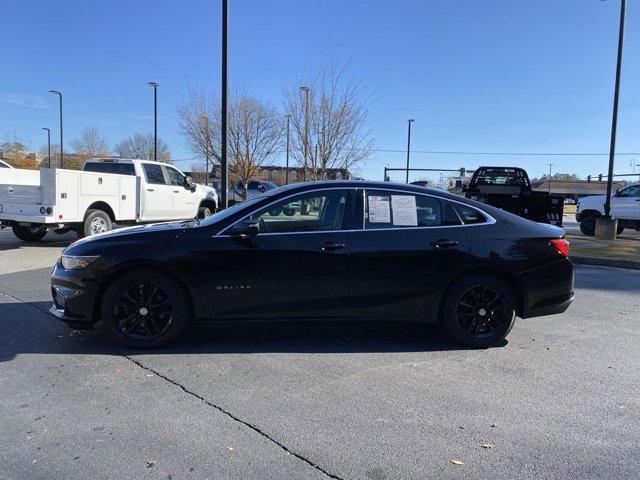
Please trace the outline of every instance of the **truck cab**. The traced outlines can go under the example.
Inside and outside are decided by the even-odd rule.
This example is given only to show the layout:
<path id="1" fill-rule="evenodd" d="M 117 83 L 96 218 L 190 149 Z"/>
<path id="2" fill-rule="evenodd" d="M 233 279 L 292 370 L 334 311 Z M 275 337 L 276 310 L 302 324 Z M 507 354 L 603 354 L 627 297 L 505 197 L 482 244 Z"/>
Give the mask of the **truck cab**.
<path id="1" fill-rule="evenodd" d="M 625 228 L 635 229 L 640 231 L 640 182 L 631 184 L 619 189 L 611 196 L 610 207 L 610 213 L 613 218 L 618 219 L 618 223 L 617 234 L 622 233 Z M 597 218 L 604 216 L 604 206 L 606 199 L 606 195 L 592 195 L 579 199 L 576 215 L 576 219 L 580 224 L 580 228 L 583 234 L 590 236 L 595 235 L 595 226 Z"/>

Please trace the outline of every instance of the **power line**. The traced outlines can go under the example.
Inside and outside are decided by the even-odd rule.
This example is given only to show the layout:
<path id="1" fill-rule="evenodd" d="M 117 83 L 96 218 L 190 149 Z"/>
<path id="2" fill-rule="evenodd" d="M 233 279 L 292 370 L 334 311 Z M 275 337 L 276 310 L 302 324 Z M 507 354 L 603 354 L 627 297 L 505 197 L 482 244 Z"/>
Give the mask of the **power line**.
<path id="1" fill-rule="evenodd" d="M 608 153 L 570 153 L 564 152 L 560 153 L 550 152 L 480 152 L 458 151 L 439 151 L 417 150 L 411 150 L 411 153 L 428 154 L 468 155 L 485 155 L 508 156 L 608 156 Z M 406 153 L 406 150 L 378 149 L 373 149 L 374 152 L 399 153 Z M 616 156 L 640 156 L 640 153 L 616 153 Z"/>

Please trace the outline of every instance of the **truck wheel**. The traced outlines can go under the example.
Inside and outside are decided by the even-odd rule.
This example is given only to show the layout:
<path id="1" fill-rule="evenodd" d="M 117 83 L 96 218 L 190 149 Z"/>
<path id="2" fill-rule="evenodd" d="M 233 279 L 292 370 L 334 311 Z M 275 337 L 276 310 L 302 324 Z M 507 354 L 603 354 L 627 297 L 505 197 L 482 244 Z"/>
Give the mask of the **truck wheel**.
<path id="1" fill-rule="evenodd" d="M 18 226 L 13 226 L 12 230 L 15 236 L 21 240 L 26 241 L 38 241 L 42 239 L 46 236 L 48 230 L 46 226 L 36 226 L 32 227 Z"/>
<path id="2" fill-rule="evenodd" d="M 107 232 L 112 230 L 112 223 L 108 214 L 102 210 L 92 209 L 87 212 L 83 225 L 77 230 L 78 237 L 81 238 Z"/>
<path id="3" fill-rule="evenodd" d="M 587 236 L 595 236 L 596 216 L 594 215 L 590 215 L 583 218 L 580 223 L 580 229 L 583 234 Z"/>
<path id="4" fill-rule="evenodd" d="M 270 216 L 277 216 L 281 215 L 283 211 L 282 208 L 278 207 L 276 207 L 268 212 Z"/>
<path id="5" fill-rule="evenodd" d="M 284 208 L 283 211 L 286 216 L 291 216 L 295 215 L 296 210 L 293 208 Z"/>
<path id="6" fill-rule="evenodd" d="M 200 207 L 198 211 L 198 215 L 197 218 L 200 219 L 204 219 L 209 217 L 213 214 L 212 213 L 211 209 L 208 207 Z"/>

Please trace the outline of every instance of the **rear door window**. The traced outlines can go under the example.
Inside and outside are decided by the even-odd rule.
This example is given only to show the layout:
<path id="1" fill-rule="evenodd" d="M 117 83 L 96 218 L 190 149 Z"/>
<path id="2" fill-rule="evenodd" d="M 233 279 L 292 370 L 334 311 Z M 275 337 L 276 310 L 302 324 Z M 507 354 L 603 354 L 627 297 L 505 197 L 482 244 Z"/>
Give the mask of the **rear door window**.
<path id="1" fill-rule="evenodd" d="M 465 225 L 470 224 L 475 224 L 486 223 L 487 219 L 482 213 L 475 209 L 461 204 L 456 204 L 455 208 L 460 217 Z"/>
<path id="2" fill-rule="evenodd" d="M 166 183 L 162 167 L 159 165 L 153 164 L 149 164 L 145 163 L 143 166 L 147 182 L 147 183 L 152 184 L 158 184 L 165 185 Z"/>
<path id="3" fill-rule="evenodd" d="M 439 199 L 430 196 L 400 192 L 377 190 L 367 190 L 365 197 L 365 229 L 409 228 L 414 227 L 425 227 L 446 225 L 451 221 L 455 221 L 455 217 L 450 217 L 450 213 L 447 213 Z"/>

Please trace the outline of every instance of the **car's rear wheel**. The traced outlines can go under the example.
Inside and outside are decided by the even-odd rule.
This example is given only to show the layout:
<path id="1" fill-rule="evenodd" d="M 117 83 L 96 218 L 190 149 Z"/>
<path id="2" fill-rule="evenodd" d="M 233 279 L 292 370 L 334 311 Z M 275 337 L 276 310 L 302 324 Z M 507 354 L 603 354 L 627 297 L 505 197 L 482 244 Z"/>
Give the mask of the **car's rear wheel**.
<path id="1" fill-rule="evenodd" d="M 105 331 L 112 340 L 137 348 L 155 348 L 169 344 L 177 339 L 185 329 L 190 315 L 189 303 L 184 292 L 178 284 L 168 276 L 152 270 L 142 270 L 125 274 L 114 281 L 107 289 L 101 308 L 101 314 Z"/>
<path id="2" fill-rule="evenodd" d="M 444 325 L 449 333 L 455 340 L 463 345 L 475 348 L 488 348 L 499 344 L 509 333 L 515 321 L 516 311 L 516 303 L 514 295 L 510 287 L 502 280 L 491 275 L 477 274 L 463 279 L 454 285 L 445 299 L 442 311 Z"/>
<path id="3" fill-rule="evenodd" d="M 32 227 L 24 226 L 13 226 L 12 230 L 15 236 L 21 240 L 26 241 L 38 241 L 44 238 L 47 234 L 48 230 L 46 226 L 36 226 Z"/>
<path id="4" fill-rule="evenodd" d="M 199 219 L 203 219 L 207 218 L 211 216 L 213 212 L 212 211 L 209 207 L 204 206 L 199 208 L 197 218 Z"/>

